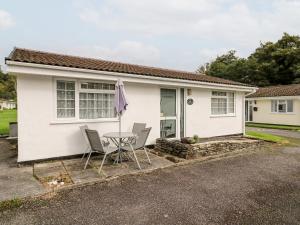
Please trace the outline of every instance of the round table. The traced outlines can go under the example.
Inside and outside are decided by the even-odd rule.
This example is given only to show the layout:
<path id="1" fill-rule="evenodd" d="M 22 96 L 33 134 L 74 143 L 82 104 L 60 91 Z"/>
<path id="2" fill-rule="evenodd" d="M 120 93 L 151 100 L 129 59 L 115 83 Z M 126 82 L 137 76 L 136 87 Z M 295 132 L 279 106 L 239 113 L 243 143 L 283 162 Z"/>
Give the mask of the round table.
<path id="1" fill-rule="evenodd" d="M 132 148 L 131 144 L 132 140 L 134 140 L 137 136 L 137 135 L 131 132 L 111 132 L 103 134 L 103 137 L 110 139 L 119 149 L 118 154 L 118 156 L 116 160 L 118 163 L 119 159 L 121 163 L 122 162 L 122 158 L 121 156 L 122 152 L 121 145 L 122 143 L 129 144 Z"/>

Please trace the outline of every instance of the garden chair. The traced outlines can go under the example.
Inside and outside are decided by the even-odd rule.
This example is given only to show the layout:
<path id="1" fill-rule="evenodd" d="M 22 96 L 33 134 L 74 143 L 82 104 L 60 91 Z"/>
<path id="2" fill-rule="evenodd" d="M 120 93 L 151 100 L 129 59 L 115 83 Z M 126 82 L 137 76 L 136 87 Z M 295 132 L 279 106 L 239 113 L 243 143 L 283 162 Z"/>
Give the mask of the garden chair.
<path id="1" fill-rule="evenodd" d="M 145 147 L 146 142 L 148 138 L 150 132 L 152 128 L 150 127 L 151 128 L 146 128 L 142 130 L 138 133 L 137 132 L 137 137 L 135 143 L 126 145 L 127 146 L 122 147 L 122 149 L 129 152 L 130 151 L 132 151 L 135 157 L 136 157 L 135 151 L 140 149 L 144 150 L 145 153 L 149 162 L 149 164 L 151 164 L 151 160 L 150 159 L 146 148 Z M 138 166 L 139 164 L 137 160 Z"/>
<path id="2" fill-rule="evenodd" d="M 99 175 L 101 171 L 104 163 L 107 156 L 108 155 L 118 151 L 118 147 L 106 146 L 104 146 L 101 140 L 97 131 L 95 130 L 86 129 L 85 131 L 91 147 L 91 150 L 88 157 L 87 161 L 86 165 L 87 164 L 89 160 L 92 153 L 98 153 L 104 155 L 104 156 L 102 160 L 101 165 L 98 171 Z"/>
<path id="3" fill-rule="evenodd" d="M 142 130 L 146 128 L 146 123 L 134 123 L 132 131 L 132 133 L 137 134 L 142 131 Z"/>
<path id="4" fill-rule="evenodd" d="M 84 137 L 84 139 L 86 143 L 86 148 L 83 155 L 81 159 L 82 160 L 84 159 L 85 155 L 89 153 L 91 149 L 89 141 L 86 133 L 85 130 L 89 128 L 88 127 L 87 125 L 83 125 L 79 127 L 83 137 Z M 83 168 L 86 169 L 86 166 Z"/>
<path id="5" fill-rule="evenodd" d="M 132 129 L 132 133 L 138 135 L 142 130 L 146 128 L 146 123 L 137 123 L 135 122 Z M 134 144 L 136 140 L 137 139 L 133 138 L 129 141 L 133 144 Z"/>

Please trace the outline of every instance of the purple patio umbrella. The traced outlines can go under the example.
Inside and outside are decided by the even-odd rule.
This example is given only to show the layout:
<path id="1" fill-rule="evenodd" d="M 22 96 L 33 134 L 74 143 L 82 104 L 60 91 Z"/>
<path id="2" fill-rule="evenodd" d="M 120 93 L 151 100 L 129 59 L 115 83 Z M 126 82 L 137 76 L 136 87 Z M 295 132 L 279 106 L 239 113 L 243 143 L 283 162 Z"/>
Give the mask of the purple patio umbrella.
<path id="1" fill-rule="evenodd" d="M 126 110 L 128 103 L 127 103 L 125 91 L 123 82 L 119 79 L 118 80 L 115 86 L 115 101 L 114 105 L 119 118 L 119 136 L 121 136 L 121 117 Z M 119 150 L 120 152 L 121 139 L 120 137 L 119 140 Z"/>

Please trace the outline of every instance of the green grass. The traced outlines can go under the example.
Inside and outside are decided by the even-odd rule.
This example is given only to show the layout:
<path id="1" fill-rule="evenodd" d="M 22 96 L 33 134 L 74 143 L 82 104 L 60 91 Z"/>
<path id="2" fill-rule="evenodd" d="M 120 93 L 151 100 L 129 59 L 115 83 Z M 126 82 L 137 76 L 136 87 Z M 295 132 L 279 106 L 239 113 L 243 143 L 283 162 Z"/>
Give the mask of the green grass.
<path id="1" fill-rule="evenodd" d="M 282 144 L 288 144 L 289 142 L 286 138 L 270 134 L 254 131 L 247 131 L 246 134 L 248 136 L 263 140 L 268 141 L 274 142 Z"/>
<path id="2" fill-rule="evenodd" d="M 300 131 L 300 126 L 283 125 L 270 124 L 258 123 L 253 123 L 250 122 L 246 123 L 246 126 L 251 127 L 264 128 L 275 129 L 292 130 L 296 131 Z"/>
<path id="3" fill-rule="evenodd" d="M 9 132 L 9 122 L 16 122 L 17 120 L 17 110 L 13 109 L 14 110 L 1 110 L 0 113 L 0 134 L 8 134 Z"/>

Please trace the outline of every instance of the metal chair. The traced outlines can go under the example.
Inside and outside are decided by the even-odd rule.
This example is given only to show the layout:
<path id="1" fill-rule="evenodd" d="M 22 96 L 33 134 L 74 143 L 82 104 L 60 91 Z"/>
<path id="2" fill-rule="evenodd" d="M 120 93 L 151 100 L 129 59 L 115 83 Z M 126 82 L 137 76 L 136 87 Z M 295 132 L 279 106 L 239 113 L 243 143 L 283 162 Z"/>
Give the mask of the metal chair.
<path id="1" fill-rule="evenodd" d="M 146 123 L 134 123 L 132 131 L 132 133 L 137 134 L 146 128 Z"/>
<path id="2" fill-rule="evenodd" d="M 136 157 L 135 150 L 142 149 L 143 149 L 146 155 L 150 165 L 151 163 L 151 161 L 146 148 L 145 147 L 146 142 L 148 138 L 150 132 L 152 128 L 150 127 L 151 128 L 146 128 L 142 130 L 138 133 L 137 132 L 137 137 L 135 143 L 122 147 L 123 150 L 128 151 L 132 151 L 136 159 Z M 139 164 L 137 160 L 138 166 Z"/>
<path id="3" fill-rule="evenodd" d="M 91 147 L 91 150 L 88 157 L 86 164 L 87 165 L 90 158 L 91 154 L 95 152 L 96 153 L 103 154 L 104 156 L 102 160 L 101 165 L 98 171 L 99 175 L 101 171 L 104 163 L 107 156 L 108 155 L 118 151 L 118 147 L 104 146 L 101 140 L 97 131 L 95 130 L 86 129 L 85 131 Z"/>
<path id="4" fill-rule="evenodd" d="M 85 131 L 87 129 L 89 129 L 87 125 L 84 125 L 79 127 L 83 137 L 84 137 L 86 144 L 86 148 L 84 153 L 81 159 L 82 160 L 84 159 L 85 155 L 89 153 L 91 149 L 89 141 L 87 135 Z M 86 169 L 86 166 L 83 168 Z"/>

